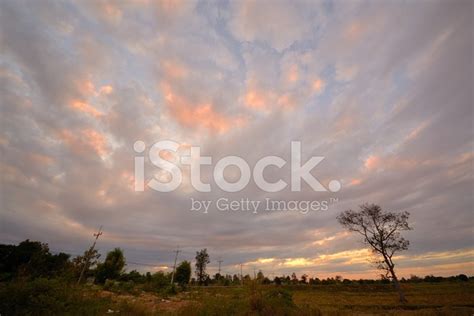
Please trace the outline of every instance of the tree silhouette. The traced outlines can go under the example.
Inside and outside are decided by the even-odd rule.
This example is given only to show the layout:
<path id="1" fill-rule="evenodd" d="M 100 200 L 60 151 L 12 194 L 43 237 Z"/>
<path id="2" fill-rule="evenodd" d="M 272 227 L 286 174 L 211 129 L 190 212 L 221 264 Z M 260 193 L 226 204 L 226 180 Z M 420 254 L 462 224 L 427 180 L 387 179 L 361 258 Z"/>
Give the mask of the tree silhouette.
<path id="1" fill-rule="evenodd" d="M 340 214 L 337 218 L 341 225 L 351 231 L 359 233 L 364 237 L 364 242 L 370 246 L 373 252 L 382 258 L 377 263 L 379 269 L 385 270 L 385 276 L 391 278 L 399 294 L 400 302 L 405 303 L 407 301 L 401 288 L 395 272 L 393 258 L 394 254 L 400 251 L 407 250 L 409 245 L 409 241 L 402 237 L 400 233 L 402 231 L 411 229 L 408 224 L 409 212 L 396 213 L 383 211 L 380 206 L 373 204 L 365 204 L 360 206 L 360 211 L 348 210 Z"/>
<path id="2" fill-rule="evenodd" d="M 196 273 L 197 280 L 199 285 L 201 285 L 207 280 L 208 276 L 206 272 L 206 267 L 209 262 L 210 264 L 209 256 L 206 248 L 196 252 L 196 258 L 195 256 L 196 261 L 195 265 L 196 269 L 195 273 Z"/>
<path id="3" fill-rule="evenodd" d="M 97 282 L 103 284 L 108 279 L 117 279 L 122 273 L 124 269 L 125 265 L 125 260 L 123 252 L 120 248 L 116 248 L 108 253 L 104 262 L 99 264 L 97 268 L 96 279 Z"/>
<path id="4" fill-rule="evenodd" d="M 93 249 L 92 246 L 90 249 L 86 250 L 82 256 L 77 256 L 72 260 L 73 270 L 74 276 L 78 278 L 81 273 L 82 268 L 83 269 L 85 265 L 87 265 L 85 268 L 85 273 L 86 277 L 90 275 L 92 273 L 91 269 L 95 268 L 101 255 L 98 253 L 97 249 Z"/>
<path id="5" fill-rule="evenodd" d="M 180 286 L 185 287 L 189 282 L 191 275 L 191 266 L 190 262 L 186 261 L 182 261 L 176 270 L 176 281 Z"/>

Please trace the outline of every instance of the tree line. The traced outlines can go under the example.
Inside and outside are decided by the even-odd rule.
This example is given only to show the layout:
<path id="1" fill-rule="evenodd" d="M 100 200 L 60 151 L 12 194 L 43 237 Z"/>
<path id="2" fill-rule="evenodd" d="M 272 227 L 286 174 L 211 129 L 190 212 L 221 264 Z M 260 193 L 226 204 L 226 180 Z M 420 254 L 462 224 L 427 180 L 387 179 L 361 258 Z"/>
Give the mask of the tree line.
<path id="1" fill-rule="evenodd" d="M 51 278 L 61 278 L 72 282 L 75 280 L 93 282 L 112 289 L 119 286 L 132 287 L 136 284 L 142 284 L 143 288 L 152 290 L 173 288 L 176 284 L 184 288 L 189 285 L 198 285 L 202 286 L 213 285 L 240 285 L 255 280 L 261 284 L 294 285 L 306 284 L 313 285 L 346 284 L 357 283 L 361 284 L 388 283 L 392 282 L 399 294 L 400 302 L 407 302 L 400 283 L 415 282 L 441 282 L 447 280 L 469 281 L 468 277 L 463 274 L 453 277 L 446 278 L 429 275 L 422 278 L 415 276 L 399 279 L 395 271 L 394 255 L 399 252 L 408 249 L 409 243 L 400 233 L 411 228 L 408 223 L 409 213 L 404 211 L 399 213 L 383 211 L 380 206 L 373 204 L 365 204 L 360 206 L 358 211 L 348 210 L 340 214 L 337 219 L 341 225 L 350 231 L 358 233 L 373 252 L 377 259 L 376 263 L 378 268 L 384 271 L 380 280 L 354 280 L 344 279 L 340 276 L 324 279 L 314 278 L 304 274 L 299 277 L 294 273 L 290 275 L 277 276 L 270 280 L 261 270 L 253 276 L 236 274 L 223 274 L 217 273 L 211 277 L 207 272 L 207 267 L 210 262 L 210 257 L 206 248 L 196 252 L 194 270 L 194 277 L 192 277 L 191 263 L 183 260 L 173 271 L 168 273 L 162 271 L 141 273 L 135 270 L 126 272 L 126 259 L 121 248 L 116 248 L 106 254 L 105 260 L 101 261 L 101 256 L 93 246 L 82 254 L 73 258 L 68 254 L 63 252 L 56 254 L 51 253 L 48 244 L 35 241 L 26 240 L 16 245 L 0 244 L 0 281 L 10 281 L 20 279 Z"/>
<path id="2" fill-rule="evenodd" d="M 109 281 L 130 282 L 137 284 L 153 284 L 154 289 L 170 285 L 172 272 L 159 271 L 154 273 L 149 272 L 141 273 L 135 270 L 125 271 L 126 259 L 121 248 L 116 248 L 106 254 L 105 261 L 100 261 L 100 254 L 95 250 L 92 256 L 86 253 L 71 259 L 71 255 L 64 253 L 52 254 L 47 244 L 36 241 L 25 240 L 17 245 L 0 244 L 0 281 L 10 281 L 18 279 L 53 278 L 60 278 L 72 281 L 76 281 L 84 265 L 86 257 L 92 258 L 86 271 L 85 280 L 99 284 L 105 284 Z M 276 276 L 270 279 L 263 271 L 258 271 L 255 276 L 234 274 L 222 274 L 217 273 L 212 276 L 207 273 L 207 267 L 210 261 L 207 249 L 202 249 L 196 253 L 195 262 L 195 277 L 192 277 L 192 270 L 190 261 L 182 261 L 176 268 L 174 279 L 175 283 L 183 287 L 190 285 L 220 285 L 224 286 L 239 285 L 255 280 L 263 284 L 290 285 L 299 285 L 303 284 L 314 285 L 347 284 L 363 284 L 389 283 L 390 279 L 370 280 L 365 279 L 355 280 L 345 279 L 339 276 L 321 279 L 303 274 L 299 278 L 296 274 Z M 465 274 L 451 277 L 438 277 L 431 275 L 423 277 L 413 276 L 401 279 L 401 283 L 410 282 L 438 282 L 459 280 L 468 282 L 469 278 Z"/>

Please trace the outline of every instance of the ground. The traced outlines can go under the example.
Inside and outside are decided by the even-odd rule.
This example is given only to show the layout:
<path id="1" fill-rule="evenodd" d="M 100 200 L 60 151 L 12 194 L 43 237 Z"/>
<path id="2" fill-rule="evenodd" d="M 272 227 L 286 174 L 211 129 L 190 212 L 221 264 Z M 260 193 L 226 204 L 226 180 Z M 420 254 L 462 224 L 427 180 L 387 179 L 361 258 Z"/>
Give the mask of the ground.
<path id="1" fill-rule="evenodd" d="M 370 285 L 348 284 L 309 286 L 291 286 L 257 285 L 241 287 L 192 287 L 173 296 L 164 296 L 151 293 L 123 294 L 101 291 L 101 296 L 108 297 L 115 303 L 108 313 L 155 315 L 222 315 L 231 314 L 242 315 L 255 314 L 271 315 L 275 314 L 316 315 L 464 315 L 474 315 L 474 284 L 470 282 L 444 282 L 442 283 L 419 283 L 403 285 L 409 304 L 400 305 L 397 300 L 397 295 L 391 286 L 384 284 Z M 284 293 L 290 293 L 290 301 L 285 301 Z M 272 300 L 272 293 L 276 293 L 276 300 Z"/>

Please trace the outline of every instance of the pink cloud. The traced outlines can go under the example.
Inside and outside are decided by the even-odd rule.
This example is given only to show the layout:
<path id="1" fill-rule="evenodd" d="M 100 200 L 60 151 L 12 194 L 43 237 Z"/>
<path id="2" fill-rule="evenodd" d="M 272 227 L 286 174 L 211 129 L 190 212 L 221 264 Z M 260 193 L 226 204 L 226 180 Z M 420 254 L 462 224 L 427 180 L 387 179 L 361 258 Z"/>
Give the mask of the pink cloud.
<path id="1" fill-rule="evenodd" d="M 89 104 L 85 102 L 77 100 L 73 100 L 70 104 L 70 107 L 78 111 L 94 117 L 97 118 L 103 115 L 103 113 L 102 113 Z"/>
<path id="2" fill-rule="evenodd" d="M 174 119 L 183 126 L 194 129 L 204 129 L 216 133 L 224 133 L 229 131 L 233 127 L 238 127 L 243 125 L 246 120 L 241 117 L 233 117 L 222 114 L 216 111 L 211 103 L 194 103 L 175 93 L 168 84 L 162 84 L 162 88 L 168 107 L 169 112 Z"/>
<path id="3" fill-rule="evenodd" d="M 371 155 L 365 161 L 364 166 L 369 170 L 373 170 L 378 169 L 381 165 L 381 159 L 379 156 Z"/>
<path id="4" fill-rule="evenodd" d="M 100 157 L 104 158 L 110 153 L 108 144 L 107 139 L 105 135 L 91 128 L 75 132 L 67 129 L 61 130 L 58 134 L 58 138 L 65 144 L 70 147 L 73 152 L 80 154 L 88 154 L 91 150 Z"/>

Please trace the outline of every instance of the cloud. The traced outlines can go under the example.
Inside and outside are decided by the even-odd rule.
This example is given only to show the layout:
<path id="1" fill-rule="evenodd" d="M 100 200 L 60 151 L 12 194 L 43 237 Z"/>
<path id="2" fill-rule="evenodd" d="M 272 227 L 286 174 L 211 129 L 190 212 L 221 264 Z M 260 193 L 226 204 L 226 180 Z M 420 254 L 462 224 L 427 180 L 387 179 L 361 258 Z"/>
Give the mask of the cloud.
<path id="1" fill-rule="evenodd" d="M 100 112 L 99 111 L 89 104 L 78 100 L 75 100 L 71 102 L 71 107 L 75 110 L 79 111 L 92 116 L 96 118 L 100 117 L 104 114 Z"/>
<path id="2" fill-rule="evenodd" d="M 349 65 L 337 64 L 336 67 L 336 80 L 344 82 L 351 81 L 357 75 L 358 71 L 358 67 L 355 65 Z"/>
<path id="3" fill-rule="evenodd" d="M 222 256 L 227 272 L 236 273 L 244 261 L 244 273 L 252 273 L 252 265 L 279 274 L 304 273 L 319 276 L 377 277 L 360 240 L 342 230 L 335 216 L 364 202 L 374 202 L 389 210 L 409 210 L 414 229 L 405 235 L 411 242 L 410 250 L 396 259 L 402 275 L 432 273 L 448 274 L 467 273 L 472 255 L 472 114 L 472 14 L 465 2 L 374 3 L 338 2 L 329 4 L 300 1 L 207 3 L 187 1 L 169 1 L 29 3 L 0 2 L 1 55 L 0 60 L 0 151 L 1 189 L 0 242 L 18 242 L 27 238 L 49 242 L 51 247 L 80 254 L 89 246 L 92 233 L 103 223 L 105 228 L 97 247 L 102 253 L 117 246 L 124 248 L 128 260 L 163 267 L 172 265 L 174 246 L 183 245 L 182 259 L 192 260 L 197 249 L 208 247 L 212 258 Z M 182 144 L 201 146 L 202 154 L 213 156 L 213 164 L 226 155 L 242 156 L 252 166 L 264 156 L 275 155 L 290 161 L 290 141 L 302 141 L 304 162 L 313 155 L 326 157 L 313 172 L 326 188 L 332 179 L 341 179 L 342 189 L 337 194 L 314 192 L 305 183 L 300 193 L 287 188 L 277 194 L 265 194 L 251 181 L 244 191 L 232 194 L 220 191 L 212 179 L 212 166 L 202 167 L 201 180 L 212 185 L 212 192 L 204 194 L 190 189 L 187 167 L 181 165 L 186 181 L 177 191 L 164 194 L 149 190 L 133 192 L 134 157 L 146 157 L 146 180 L 161 172 L 147 161 L 150 145 L 166 138 Z M 219 198 L 263 200 L 267 197 L 286 201 L 340 199 L 325 212 L 302 214 L 298 212 L 220 212 L 213 208 L 207 215 L 190 211 L 190 198 L 214 201 Z M 263 174 L 268 181 L 290 181 L 290 163 L 280 168 L 268 167 Z M 135 140 L 145 141 L 146 149 L 142 154 L 134 151 Z M 149 266 L 136 266 L 143 271 Z"/>
<path id="4" fill-rule="evenodd" d="M 63 142 L 70 147 L 73 152 L 79 154 L 87 154 L 91 151 L 100 157 L 104 158 L 110 153 L 108 147 L 108 143 L 105 135 L 93 129 L 85 129 L 78 132 L 74 132 L 69 130 L 61 130 L 58 134 L 59 139 Z"/>
<path id="5" fill-rule="evenodd" d="M 379 168 L 381 165 L 381 158 L 377 156 L 371 155 L 365 161 L 364 166 L 369 170 L 373 170 Z"/>
<path id="6" fill-rule="evenodd" d="M 245 119 L 241 117 L 230 117 L 216 112 L 212 104 L 208 103 L 197 104 L 190 102 L 183 97 L 174 93 L 170 86 L 165 83 L 161 85 L 172 117 L 183 126 L 192 129 L 205 129 L 211 132 L 218 133 L 224 133 L 228 131 L 233 127 L 240 128 L 245 124 Z"/>
<path id="7" fill-rule="evenodd" d="M 318 78 L 313 81 L 312 86 L 313 90 L 317 93 L 321 93 L 324 88 L 325 83 L 324 82 L 323 80 Z"/>
<path id="8" fill-rule="evenodd" d="M 294 43 L 302 40 L 311 34 L 311 26 L 310 13 L 305 11 L 295 3 L 283 1 L 263 2 L 251 0 L 247 0 L 235 3 L 234 14 L 230 22 L 230 27 L 234 35 L 241 41 L 258 42 L 264 42 L 277 50 L 281 51 L 289 47 Z"/>

